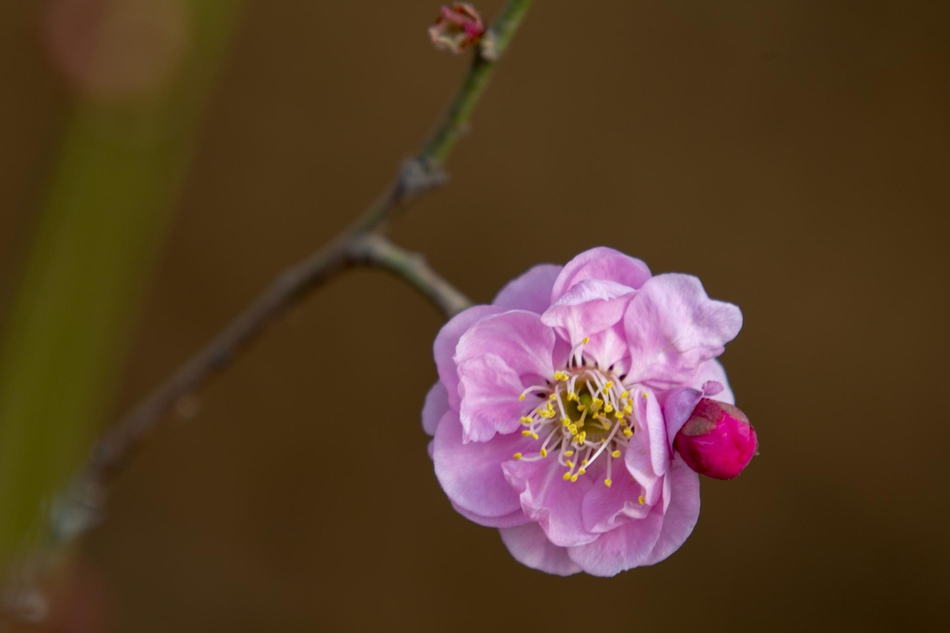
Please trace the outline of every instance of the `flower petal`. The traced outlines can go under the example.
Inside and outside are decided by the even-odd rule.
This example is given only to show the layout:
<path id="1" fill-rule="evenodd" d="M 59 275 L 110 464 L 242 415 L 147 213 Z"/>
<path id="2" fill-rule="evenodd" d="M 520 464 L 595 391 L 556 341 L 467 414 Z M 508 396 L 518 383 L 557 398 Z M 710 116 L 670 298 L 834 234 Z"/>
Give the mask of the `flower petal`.
<path id="1" fill-rule="evenodd" d="M 580 572 L 581 568 L 568 557 L 566 548 L 555 546 L 548 540 L 543 531 L 537 523 L 532 522 L 519 527 L 505 528 L 500 530 L 501 538 L 515 559 L 525 566 L 555 575 L 566 576 Z"/>
<path id="2" fill-rule="evenodd" d="M 516 309 L 525 310 L 541 314 L 551 305 L 551 292 L 555 280 L 564 267 L 552 264 L 541 264 L 533 267 L 523 274 L 509 282 L 496 296 L 491 304 L 508 309 Z"/>
<path id="3" fill-rule="evenodd" d="M 640 288 L 651 276 L 651 272 L 644 262 L 607 247 L 597 247 L 579 254 L 566 265 L 554 283 L 550 302 L 553 304 L 576 284 L 583 280 L 594 279 L 613 281 L 635 289 Z"/>
<path id="4" fill-rule="evenodd" d="M 520 526 L 533 522 L 524 513 L 520 508 L 510 514 L 499 517 L 486 517 L 470 511 L 453 502 L 452 503 L 453 508 L 460 514 L 470 520 L 483 526 L 498 528 L 508 528 Z"/>
<path id="5" fill-rule="evenodd" d="M 624 571 L 644 564 L 653 551 L 661 532 L 663 521 L 663 517 L 658 508 L 654 508 L 646 518 L 629 521 L 613 530 L 602 534 L 592 543 L 568 548 L 568 556 L 587 573 L 592 575 L 609 577 Z"/>
<path id="6" fill-rule="evenodd" d="M 634 292 L 631 288 L 611 281 L 595 280 L 584 280 L 574 286 L 542 314 L 542 322 L 546 325 L 555 328 L 562 337 L 573 345 L 578 343 L 584 338 L 601 331 L 617 323 L 623 318 L 625 310 Z"/>
<path id="7" fill-rule="evenodd" d="M 659 476 L 665 475 L 668 470 L 672 456 L 667 437 L 666 426 L 659 400 L 654 393 L 646 389 L 636 391 L 637 418 L 644 424 L 649 435 L 651 464 L 654 473 Z"/>
<path id="8" fill-rule="evenodd" d="M 520 376 L 536 377 L 543 380 L 550 378 L 554 372 L 552 355 L 555 341 L 555 334 L 550 328 L 543 324 L 539 315 L 528 311 L 513 310 L 482 319 L 470 328 L 459 340 L 456 351 L 455 360 L 457 364 L 488 354 L 494 354 L 498 356 Z"/>
<path id="9" fill-rule="evenodd" d="M 434 435 L 439 422 L 444 414 L 450 409 L 448 401 L 448 394 L 444 385 L 438 380 L 430 389 L 426 396 L 422 414 L 422 423 L 424 431 L 430 436 Z"/>
<path id="10" fill-rule="evenodd" d="M 585 529 L 593 533 L 603 533 L 614 529 L 632 519 L 643 519 L 650 513 L 650 506 L 639 504 L 639 497 L 645 493 L 644 488 L 632 478 L 622 459 L 614 459 L 611 465 L 611 477 L 612 483 L 610 487 L 605 485 L 606 467 L 600 467 L 594 475 L 595 483 L 586 494 L 582 503 L 582 513 Z M 599 459 L 595 466 L 601 464 Z"/>
<path id="11" fill-rule="evenodd" d="M 533 403 L 520 401 L 520 395 L 527 387 L 542 384 L 554 373 L 553 359 L 556 337 L 553 331 L 542 323 L 539 315 L 525 311 L 515 310 L 482 319 L 470 328 L 459 340 L 454 359 L 457 364 L 462 397 L 460 405 L 461 420 L 465 431 L 466 441 L 486 441 L 497 432 L 510 433 L 518 427 L 521 417 Z"/>
<path id="12" fill-rule="evenodd" d="M 722 354 L 725 344 L 737 335 L 742 326 L 742 316 L 739 308 L 731 304 L 709 299 L 697 277 L 679 274 L 662 274 L 647 281 L 630 303 L 624 319 L 625 327 L 633 359 L 628 381 L 645 383 L 655 387 L 667 388 L 677 386 L 693 376 L 701 364 Z"/>
<path id="13" fill-rule="evenodd" d="M 521 505 L 526 515 L 538 522 L 549 540 L 556 545 L 564 547 L 592 542 L 597 536 L 585 530 L 581 510 L 584 496 L 593 483 L 589 475 L 582 476 L 575 482 L 565 481 L 561 478 L 565 470 L 555 460 L 548 458 L 533 462 L 523 460 L 504 463 L 503 469 L 512 487 L 520 493 Z"/>
<path id="14" fill-rule="evenodd" d="M 503 308 L 481 305 L 472 307 L 460 313 L 448 321 L 441 329 L 435 340 L 433 347 L 434 356 L 439 376 L 447 391 L 449 405 L 454 409 L 458 410 L 461 398 L 458 392 L 459 383 L 454 358 L 459 340 L 464 333 L 476 323 L 485 317 L 503 312 Z"/>
<path id="15" fill-rule="evenodd" d="M 701 364 L 694 377 L 690 380 L 688 384 L 693 387 L 700 390 L 705 390 L 705 384 L 708 382 L 715 382 L 722 386 L 722 390 L 717 393 L 706 391 L 704 397 L 712 398 L 721 402 L 725 402 L 729 404 L 735 404 L 735 397 L 731 388 L 723 366 L 718 360 L 713 359 Z"/>
<path id="16" fill-rule="evenodd" d="M 647 390 L 639 388 L 634 391 L 636 418 L 633 434 L 624 452 L 624 460 L 627 470 L 643 488 L 646 505 L 651 506 L 660 500 L 662 492 L 662 474 L 667 471 L 664 464 L 668 464 L 670 451 L 665 434 L 665 426 L 656 396 Z M 647 394 L 647 398 L 643 398 L 643 394 Z"/>
<path id="17" fill-rule="evenodd" d="M 462 398 L 460 409 L 460 417 L 464 432 L 464 442 L 482 442 L 490 440 L 499 432 L 505 434 L 512 433 L 520 427 L 520 418 L 531 405 L 531 401 L 520 401 L 520 396 L 524 388 L 521 378 L 501 358 L 494 354 L 487 354 L 461 363 L 458 368 Z"/>
<path id="18" fill-rule="evenodd" d="M 700 509 L 699 475 L 690 469 L 679 455 L 676 455 L 666 479 L 670 480 L 670 501 L 663 518 L 663 527 L 652 552 L 642 564 L 651 565 L 663 560 L 677 550 L 689 536 L 697 523 Z"/>
<path id="19" fill-rule="evenodd" d="M 502 468 L 503 464 L 513 460 L 513 454 L 522 450 L 527 442 L 520 435 L 510 436 L 500 435 L 490 442 L 463 443 L 462 438 L 462 428 L 456 412 L 448 411 L 440 422 L 435 435 L 433 457 L 436 476 L 445 492 L 454 503 L 476 515 L 492 518 L 504 517 L 520 510 L 519 494 L 509 485 Z"/>

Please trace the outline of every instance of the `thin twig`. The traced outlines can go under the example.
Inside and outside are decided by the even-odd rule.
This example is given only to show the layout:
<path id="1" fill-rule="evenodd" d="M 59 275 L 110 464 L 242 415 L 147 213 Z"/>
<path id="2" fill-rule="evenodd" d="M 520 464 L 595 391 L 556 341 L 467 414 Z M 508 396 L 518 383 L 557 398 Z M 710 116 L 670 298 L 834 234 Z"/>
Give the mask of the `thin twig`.
<path id="1" fill-rule="evenodd" d="M 461 86 L 433 133 L 422 144 L 415 156 L 403 164 L 393 182 L 341 234 L 300 262 L 279 274 L 272 284 L 216 336 L 122 418 L 95 447 L 86 465 L 51 511 L 47 541 L 34 558 L 25 562 L 24 571 L 35 580 L 50 564 L 58 549 L 92 527 L 101 519 L 105 487 L 166 413 L 185 397 L 205 386 L 212 377 L 228 368 L 236 357 L 276 319 L 317 287 L 349 265 L 368 265 L 385 268 L 412 284 L 449 316 L 469 305 L 466 297 L 434 272 L 421 257 L 397 247 L 382 236 L 386 222 L 394 211 L 447 180 L 442 165 L 467 130 L 468 122 L 495 68 L 533 0 L 509 0 L 488 32 Z M 23 587 L 23 599 L 35 599 L 38 595 Z"/>
<path id="2" fill-rule="evenodd" d="M 471 301 L 463 294 L 430 267 L 422 254 L 408 251 L 398 246 L 380 234 L 367 234 L 352 242 L 349 251 L 351 260 L 354 265 L 365 265 L 378 267 L 388 270 L 409 283 L 439 308 L 446 318 L 450 318 L 471 305 Z"/>
<path id="3" fill-rule="evenodd" d="M 131 410 L 96 447 L 86 470 L 87 476 L 101 483 L 107 482 L 149 430 L 180 400 L 205 385 L 210 378 L 227 368 L 238 354 L 261 333 L 272 320 L 297 303 L 311 291 L 344 268 L 352 244 L 371 232 L 380 230 L 380 225 L 397 209 L 429 190 L 444 183 L 446 178 L 442 165 L 461 137 L 498 61 L 504 53 L 533 0 L 510 0 L 499 15 L 486 36 L 491 45 L 491 59 L 477 53 L 466 77 L 432 135 L 424 141 L 415 157 L 404 163 L 392 184 L 345 230 L 329 243 L 296 265 L 287 269 L 235 319 L 208 344 L 184 364 L 168 379 Z"/>

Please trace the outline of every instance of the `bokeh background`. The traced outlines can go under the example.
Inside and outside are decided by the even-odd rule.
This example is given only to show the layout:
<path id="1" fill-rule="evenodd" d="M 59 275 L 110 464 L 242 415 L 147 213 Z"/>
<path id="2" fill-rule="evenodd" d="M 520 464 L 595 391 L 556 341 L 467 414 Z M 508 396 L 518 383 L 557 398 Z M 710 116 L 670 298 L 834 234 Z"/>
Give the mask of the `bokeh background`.
<path id="1" fill-rule="evenodd" d="M 668 561 L 609 579 L 548 577 L 512 561 L 496 533 L 455 515 L 434 478 L 419 417 L 425 392 L 436 376 L 429 349 L 442 318 L 411 289 L 380 272 L 354 271 L 336 279 L 279 323 L 195 402 L 196 416 L 169 419 L 113 487 L 107 521 L 84 539 L 60 585 L 57 631 L 470 631 L 605 627 L 623 630 L 937 630 L 950 625 L 946 602 L 950 581 L 947 372 L 948 211 L 950 207 L 950 5 L 936 0 L 899 3 L 799 1 L 547 1 L 534 6 L 473 119 L 472 131 L 450 160 L 451 184 L 418 203 L 393 226 L 396 241 L 418 251 L 476 301 L 488 301 L 506 281 L 537 262 L 564 262 L 583 249 L 606 244 L 644 259 L 655 272 L 682 271 L 700 275 L 710 295 L 742 306 L 746 325 L 723 358 L 739 403 L 759 430 L 761 454 L 735 482 L 703 481 L 703 511 L 693 537 Z M 122 363 L 100 425 L 114 419 L 206 341 L 284 267 L 332 237 L 376 194 L 433 123 L 465 71 L 467 60 L 432 50 L 424 32 L 439 7 L 435 2 L 249 1 L 244 6 L 203 103 L 184 172 L 167 204 L 172 214 L 155 232 L 157 260 L 135 303 Z M 0 324 L 11 309 L 70 117 L 79 102 L 116 99 L 109 82 L 147 102 L 148 80 L 187 66 L 121 54 L 118 70 L 89 71 L 49 28 L 50 4 L 94 5 L 93 0 L 10 0 L 0 8 Z M 178 23 L 159 40 L 161 55 L 185 55 L 194 48 L 187 9 L 155 14 Z M 339 451 L 324 442 L 327 433 L 351 434 L 360 451 Z M 370 425 L 340 425 L 341 412 L 356 409 Z M 501 5 L 494 0 L 477 5 L 489 16 Z M 116 52 L 142 40 L 117 37 Z"/>

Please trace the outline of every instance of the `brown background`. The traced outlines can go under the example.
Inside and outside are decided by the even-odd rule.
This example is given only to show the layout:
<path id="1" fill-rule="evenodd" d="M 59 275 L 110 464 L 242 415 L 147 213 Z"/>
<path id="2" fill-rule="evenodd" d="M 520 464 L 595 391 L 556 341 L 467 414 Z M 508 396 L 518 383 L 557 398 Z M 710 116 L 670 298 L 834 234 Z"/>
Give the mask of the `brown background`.
<path id="1" fill-rule="evenodd" d="M 475 116 L 473 131 L 451 160 L 452 184 L 418 204 L 394 229 L 397 241 L 426 253 L 433 264 L 478 301 L 487 301 L 504 282 L 538 261 L 564 262 L 583 249 L 604 243 L 643 258 L 655 272 L 684 271 L 700 275 L 711 295 L 742 306 L 746 326 L 723 358 L 739 401 L 760 433 L 761 454 L 742 477 L 730 483 L 703 481 L 703 514 L 691 539 L 667 562 L 609 579 L 550 577 L 521 567 L 509 558 L 496 533 L 455 515 L 434 478 L 418 416 L 424 395 L 435 376 L 430 347 L 441 318 L 411 290 L 380 273 L 351 272 L 308 300 L 202 395 L 196 419 L 166 425 L 116 485 L 108 521 L 85 541 L 83 551 L 109 595 L 112 630 L 121 632 L 415 630 L 934 630 L 948 625 L 947 359 L 948 177 L 950 134 L 948 2 L 786 2 L 538 1 Z M 212 101 L 169 239 L 143 309 L 115 412 L 127 407 L 219 328 L 281 269 L 333 235 L 375 194 L 432 123 L 465 69 L 465 60 L 431 50 L 424 34 L 437 2 L 252 1 Z M 0 295 L 6 303 L 61 126 L 67 96 L 34 42 L 36 13 L 31 2 L 13 2 L 0 11 Z M 341 451 L 322 442 L 328 432 L 353 438 L 360 450 Z M 341 411 L 360 410 L 367 427 L 341 424 Z"/>

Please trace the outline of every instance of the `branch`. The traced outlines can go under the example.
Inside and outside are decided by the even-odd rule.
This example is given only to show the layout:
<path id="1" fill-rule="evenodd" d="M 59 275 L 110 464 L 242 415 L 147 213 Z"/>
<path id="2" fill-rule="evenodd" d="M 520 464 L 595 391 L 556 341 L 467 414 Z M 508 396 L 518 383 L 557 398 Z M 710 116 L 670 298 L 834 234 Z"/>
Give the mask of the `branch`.
<path id="1" fill-rule="evenodd" d="M 305 259 L 281 273 L 255 300 L 216 336 L 122 418 L 95 447 L 85 467 L 51 509 L 46 547 L 33 559 L 24 562 L 21 581 L 36 581 L 52 562 L 58 549 L 100 521 L 105 487 L 163 417 L 185 397 L 205 386 L 213 376 L 227 369 L 247 346 L 256 340 L 273 321 L 347 266 L 366 265 L 384 268 L 409 282 L 449 317 L 470 304 L 467 298 L 431 269 L 420 255 L 406 252 L 383 237 L 384 224 L 394 211 L 447 180 L 442 165 L 468 128 L 468 122 L 495 69 L 533 0 L 509 0 L 485 37 L 461 86 L 432 134 L 421 145 L 415 156 L 402 165 L 393 182 L 340 234 Z M 22 585 L 5 596 L 1 607 L 21 608 L 40 596 Z"/>
<path id="2" fill-rule="evenodd" d="M 388 270 L 412 285 L 422 294 L 440 309 L 447 319 L 462 311 L 471 305 L 471 301 L 430 267 L 422 254 L 407 251 L 396 245 L 380 234 L 368 234 L 353 241 L 349 250 L 351 261 L 354 265 L 363 265 L 379 267 Z"/>
<path id="3" fill-rule="evenodd" d="M 403 164 L 395 179 L 351 225 L 329 243 L 299 263 L 283 271 L 261 295 L 206 346 L 185 363 L 168 379 L 131 410 L 95 448 L 83 478 L 104 484 L 119 470 L 129 455 L 142 439 L 178 401 L 202 387 L 215 375 L 228 368 L 238 354 L 261 334 L 268 324 L 346 266 L 354 245 L 374 243 L 362 240 L 372 232 L 381 230 L 381 226 L 395 210 L 447 181 L 442 165 L 464 133 L 473 112 L 498 62 L 504 53 L 533 0 L 509 0 L 488 32 L 481 52 L 477 54 L 463 82 L 432 135 L 423 142 L 416 156 Z M 393 247 L 380 247 L 377 240 L 366 257 L 379 256 L 379 248 L 389 249 L 387 256 L 371 262 L 396 272 L 421 289 L 426 277 L 418 277 L 421 270 L 418 265 L 408 266 L 402 255 L 394 255 Z M 453 289 L 455 296 L 450 302 L 452 311 L 464 303 L 460 294 Z M 434 299 L 443 312 L 451 309 Z M 433 295 L 424 288 L 423 293 L 431 299 Z"/>

